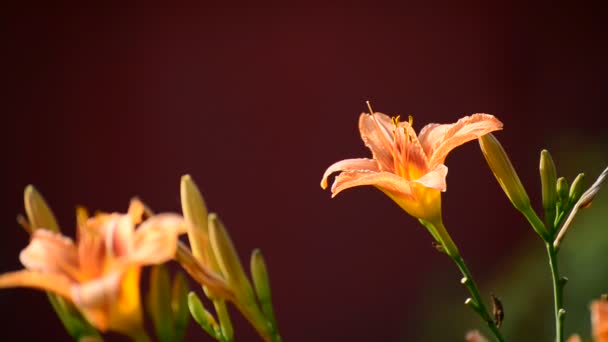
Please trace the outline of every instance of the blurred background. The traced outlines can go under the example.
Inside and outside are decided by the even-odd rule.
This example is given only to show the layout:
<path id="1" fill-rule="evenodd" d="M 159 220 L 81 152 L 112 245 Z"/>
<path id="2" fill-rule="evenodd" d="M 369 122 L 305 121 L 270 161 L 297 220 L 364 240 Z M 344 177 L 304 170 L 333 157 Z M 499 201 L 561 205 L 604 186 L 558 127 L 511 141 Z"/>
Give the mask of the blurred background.
<path id="1" fill-rule="evenodd" d="M 28 236 L 15 222 L 16 215 L 23 212 L 22 196 L 25 185 L 34 184 L 50 202 L 66 234 L 74 235 L 75 205 L 107 211 L 125 211 L 131 197 L 137 195 L 156 211 L 180 211 L 179 184 L 181 174 L 191 173 L 201 189 L 211 210 L 221 215 L 246 265 L 253 248 L 261 248 L 268 262 L 279 325 L 284 341 L 460 341 L 470 328 L 483 328 L 480 320 L 462 304 L 468 293 L 459 283 L 460 275 L 450 260 L 431 247 L 431 238 L 421 225 L 372 187 L 352 189 L 333 199 L 318 186 L 324 169 L 339 159 L 370 156 L 359 137 L 357 119 L 369 99 L 376 111 L 413 116 L 416 130 L 429 122 L 449 123 L 477 111 L 494 114 L 504 122 L 504 131 L 498 133 L 534 203 L 539 204 L 538 154 L 543 147 L 552 151 L 560 175 L 573 179 L 578 172 L 585 172 L 590 184 L 608 164 L 605 99 L 608 91 L 608 43 L 601 3 L 555 4 L 467 1 L 450 6 L 413 3 L 356 5 L 334 2 L 317 5 L 238 7 L 201 2 L 192 7 L 5 8 L 0 15 L 4 34 L 2 51 L 3 123 L 0 149 L 3 161 L 0 255 L 0 272 L 19 269 L 18 253 L 28 242 Z M 542 244 L 522 217 L 515 212 L 488 169 L 475 141 L 448 156 L 448 189 L 443 198 L 444 220 L 487 298 L 492 291 L 502 299 L 505 309 L 504 333 L 510 341 L 549 341 L 552 337 L 551 282 Z M 580 214 L 564 244 L 561 258 L 563 273 L 571 279 L 566 288 L 566 331 L 589 336 L 588 303 L 608 289 L 608 193 L 603 189 L 593 206 Z M 24 341 L 69 339 L 43 293 L 24 289 L 0 290 L 0 320 L 3 333 Z M 254 330 L 233 310 L 237 341 L 257 341 Z M 187 338 L 193 341 L 212 341 L 192 323 Z"/>

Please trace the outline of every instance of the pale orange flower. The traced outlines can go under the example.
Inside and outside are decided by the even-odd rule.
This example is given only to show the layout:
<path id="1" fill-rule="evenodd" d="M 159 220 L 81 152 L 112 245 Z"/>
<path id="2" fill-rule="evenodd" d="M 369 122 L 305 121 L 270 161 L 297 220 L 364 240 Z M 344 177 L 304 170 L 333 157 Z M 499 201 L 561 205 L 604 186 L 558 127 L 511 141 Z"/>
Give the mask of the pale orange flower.
<path id="1" fill-rule="evenodd" d="M 592 332 L 596 342 L 608 342 L 608 300 L 602 299 L 594 301 L 591 305 L 591 310 Z"/>
<path id="2" fill-rule="evenodd" d="M 342 171 L 335 179 L 331 189 L 333 197 L 345 189 L 365 185 L 373 185 L 385 193 L 409 214 L 417 218 L 433 222 L 440 220 L 441 212 L 440 192 L 446 190 L 447 167 L 443 164 L 446 157 L 451 150 L 465 143 L 502 128 L 502 123 L 490 114 L 475 114 L 462 118 L 453 124 L 430 124 L 423 127 L 418 137 L 410 122 L 400 122 L 399 117 L 393 118 L 381 113 L 368 114 L 363 112 L 359 119 L 359 130 L 364 143 L 372 151 L 373 159 L 362 158 L 342 160 L 333 164 L 325 171 L 321 183 L 322 188 L 327 188 L 327 179 L 332 173 Z"/>
<path id="3" fill-rule="evenodd" d="M 31 287 L 53 292 L 66 298 L 75 304 L 92 324 L 101 331 L 111 330 L 131 334 L 134 329 L 141 329 L 142 318 L 139 289 L 139 277 L 141 266 L 166 262 L 174 257 L 179 234 L 186 232 L 186 224 L 182 217 L 174 214 L 161 214 L 153 216 L 142 222 L 144 207 L 140 201 L 132 201 L 127 214 L 100 214 L 90 218 L 86 218 L 86 213 L 80 212 L 76 243 L 61 234 L 44 229 L 33 230 L 29 245 L 20 253 L 20 260 L 26 269 L 0 275 L 0 288 L 13 287 Z"/>

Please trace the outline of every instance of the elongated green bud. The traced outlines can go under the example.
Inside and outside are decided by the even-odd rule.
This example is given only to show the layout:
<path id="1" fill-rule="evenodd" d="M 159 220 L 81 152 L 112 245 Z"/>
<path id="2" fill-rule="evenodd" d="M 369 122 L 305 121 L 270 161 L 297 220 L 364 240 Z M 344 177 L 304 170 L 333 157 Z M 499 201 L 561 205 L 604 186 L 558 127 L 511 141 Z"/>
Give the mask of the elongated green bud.
<path id="1" fill-rule="evenodd" d="M 205 309 L 202 303 L 198 297 L 193 291 L 188 294 L 188 306 L 191 314 L 194 320 L 211 336 L 216 340 L 220 340 L 221 336 L 220 328 L 215 319 L 211 313 Z"/>
<path id="2" fill-rule="evenodd" d="M 273 326 L 276 326 L 276 321 L 272 302 L 269 278 L 265 261 L 261 252 L 259 249 L 255 249 L 252 253 L 250 265 L 253 281 L 257 296 L 261 306 L 262 311 L 267 318 L 271 322 Z"/>
<path id="3" fill-rule="evenodd" d="M 150 287 L 147 298 L 147 305 L 148 313 L 152 319 L 158 340 L 162 342 L 169 342 L 175 340 L 174 333 L 173 311 L 171 304 L 171 289 L 168 271 L 165 265 L 157 265 L 152 267 L 150 275 Z"/>
<path id="4" fill-rule="evenodd" d="M 188 295 L 189 289 L 187 281 L 183 273 L 178 271 L 174 277 L 171 292 L 171 309 L 173 316 L 175 341 L 182 341 L 186 331 L 189 321 Z"/>
<path id="5" fill-rule="evenodd" d="M 212 212 L 209 216 L 209 226 L 210 240 L 212 248 L 221 271 L 230 287 L 234 292 L 237 298 L 241 300 L 254 298 L 253 290 L 240 262 L 237 252 L 227 231 L 217 215 Z"/>
<path id="6" fill-rule="evenodd" d="M 569 191 L 569 186 L 567 181 L 564 177 L 560 177 L 557 182 L 556 191 L 557 189 L 558 199 L 561 205 L 564 206 L 568 203 Z"/>
<path id="7" fill-rule="evenodd" d="M 546 241 L 549 239 L 549 235 L 544 225 L 530 205 L 530 201 L 526 191 L 521 182 L 507 154 L 500 143 L 493 135 L 490 133 L 478 138 L 481 149 L 488 164 L 506 195 L 517 210 L 521 212 L 531 224 L 536 233 Z"/>
<path id="8" fill-rule="evenodd" d="M 270 336 L 272 332 L 267 319 L 258 306 L 256 298 L 250 282 L 245 273 L 239 259 L 238 254 L 233 244 L 227 231 L 217 215 L 213 213 L 209 215 L 209 229 L 211 245 L 220 268 L 227 282 L 234 293 L 236 298 L 235 304 L 262 336 Z"/>
<path id="9" fill-rule="evenodd" d="M 500 143 L 493 135 L 490 133 L 478 138 L 480 146 L 488 165 L 498 181 L 503 190 L 514 206 L 520 211 L 525 211 L 530 209 L 530 201 L 526 191 L 521 182 L 507 154 Z"/>
<path id="10" fill-rule="evenodd" d="M 200 261 L 204 263 L 207 259 L 206 251 L 208 244 L 207 207 L 197 186 L 192 179 L 190 175 L 185 175 L 181 177 L 180 192 L 183 215 L 189 224 L 188 231 L 188 235 L 189 241 L 193 255 Z"/>
<path id="11" fill-rule="evenodd" d="M 182 209 L 184 217 L 188 223 L 188 237 L 192 252 L 195 258 L 201 263 L 206 265 L 214 271 L 221 273 L 215 257 L 209 245 L 208 212 L 203 198 L 198 187 L 192 179 L 190 175 L 184 175 L 181 179 L 180 190 Z M 208 298 L 215 300 L 219 300 L 216 295 L 206 287 L 203 288 Z"/>
<path id="12" fill-rule="evenodd" d="M 557 199 L 556 185 L 557 179 L 556 172 L 556 168 L 550 153 L 546 149 L 541 151 L 539 170 L 540 170 L 542 197 L 542 203 L 545 213 L 546 223 L 552 226 L 555 219 Z"/>
<path id="13" fill-rule="evenodd" d="M 585 177 L 584 173 L 579 173 L 572 183 L 570 187 L 569 193 L 568 198 L 569 196 L 569 201 L 568 199 L 569 206 L 572 206 L 579 200 L 582 195 L 584 191 L 585 181 Z"/>
<path id="14" fill-rule="evenodd" d="M 60 229 L 54 214 L 41 194 L 37 191 L 33 185 L 29 185 L 25 188 L 24 195 L 24 205 L 29 223 L 32 229 L 44 228 L 56 232 L 60 232 Z"/>

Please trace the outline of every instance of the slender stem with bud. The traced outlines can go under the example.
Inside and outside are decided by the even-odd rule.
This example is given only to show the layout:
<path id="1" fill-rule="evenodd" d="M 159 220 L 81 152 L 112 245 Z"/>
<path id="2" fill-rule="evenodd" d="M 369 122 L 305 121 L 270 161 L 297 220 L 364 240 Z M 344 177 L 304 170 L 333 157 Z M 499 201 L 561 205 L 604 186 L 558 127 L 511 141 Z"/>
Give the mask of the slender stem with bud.
<path id="1" fill-rule="evenodd" d="M 461 283 L 467 288 L 471 295 L 472 296 L 465 301 L 465 304 L 473 309 L 487 325 L 494 335 L 496 340 L 496 341 L 503 342 L 504 340 L 500 332 L 496 323 L 487 309 L 481 296 L 477 286 L 464 260 L 460 255 L 454 243 L 447 232 L 441 220 L 437 222 L 431 223 L 427 221 L 422 223 L 429 228 L 434 228 L 433 236 L 438 239 L 444 249 L 445 253 L 452 259 L 462 273 L 463 277 Z"/>

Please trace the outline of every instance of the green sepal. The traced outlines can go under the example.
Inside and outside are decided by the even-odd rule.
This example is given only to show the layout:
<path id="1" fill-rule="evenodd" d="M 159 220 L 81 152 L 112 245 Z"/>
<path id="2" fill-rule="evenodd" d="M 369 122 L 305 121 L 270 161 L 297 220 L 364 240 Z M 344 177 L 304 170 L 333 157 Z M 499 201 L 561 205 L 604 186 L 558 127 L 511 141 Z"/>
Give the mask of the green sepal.
<path id="1" fill-rule="evenodd" d="M 86 320 L 73 304 L 61 297 L 52 293 L 47 292 L 47 296 L 53 308 L 70 336 L 77 341 L 103 341 L 103 339 L 99 332 Z"/>
<path id="2" fill-rule="evenodd" d="M 191 291 L 187 296 L 189 310 L 195 322 L 196 322 L 200 325 L 202 329 L 206 331 L 210 336 L 219 341 L 224 341 L 219 325 L 211 313 L 204 308 L 203 304 L 196 294 Z"/>
<path id="3" fill-rule="evenodd" d="M 182 341 L 186 332 L 187 327 L 189 323 L 190 317 L 188 305 L 188 297 L 189 287 L 186 278 L 182 272 L 177 272 L 173 279 L 171 294 L 171 306 L 174 324 L 174 335 L 176 341 Z"/>
<path id="4" fill-rule="evenodd" d="M 262 311 L 271 324 L 275 332 L 276 330 L 276 320 L 272 303 L 272 298 L 269 277 L 266 264 L 260 249 L 256 249 L 252 252 L 250 266 L 254 287 Z"/>
<path id="5" fill-rule="evenodd" d="M 156 335 L 159 341 L 166 342 L 175 341 L 174 328 L 171 300 L 171 288 L 168 271 L 166 265 L 156 265 L 151 268 L 150 277 L 150 287 L 147 298 L 147 310 L 153 322 Z"/>

